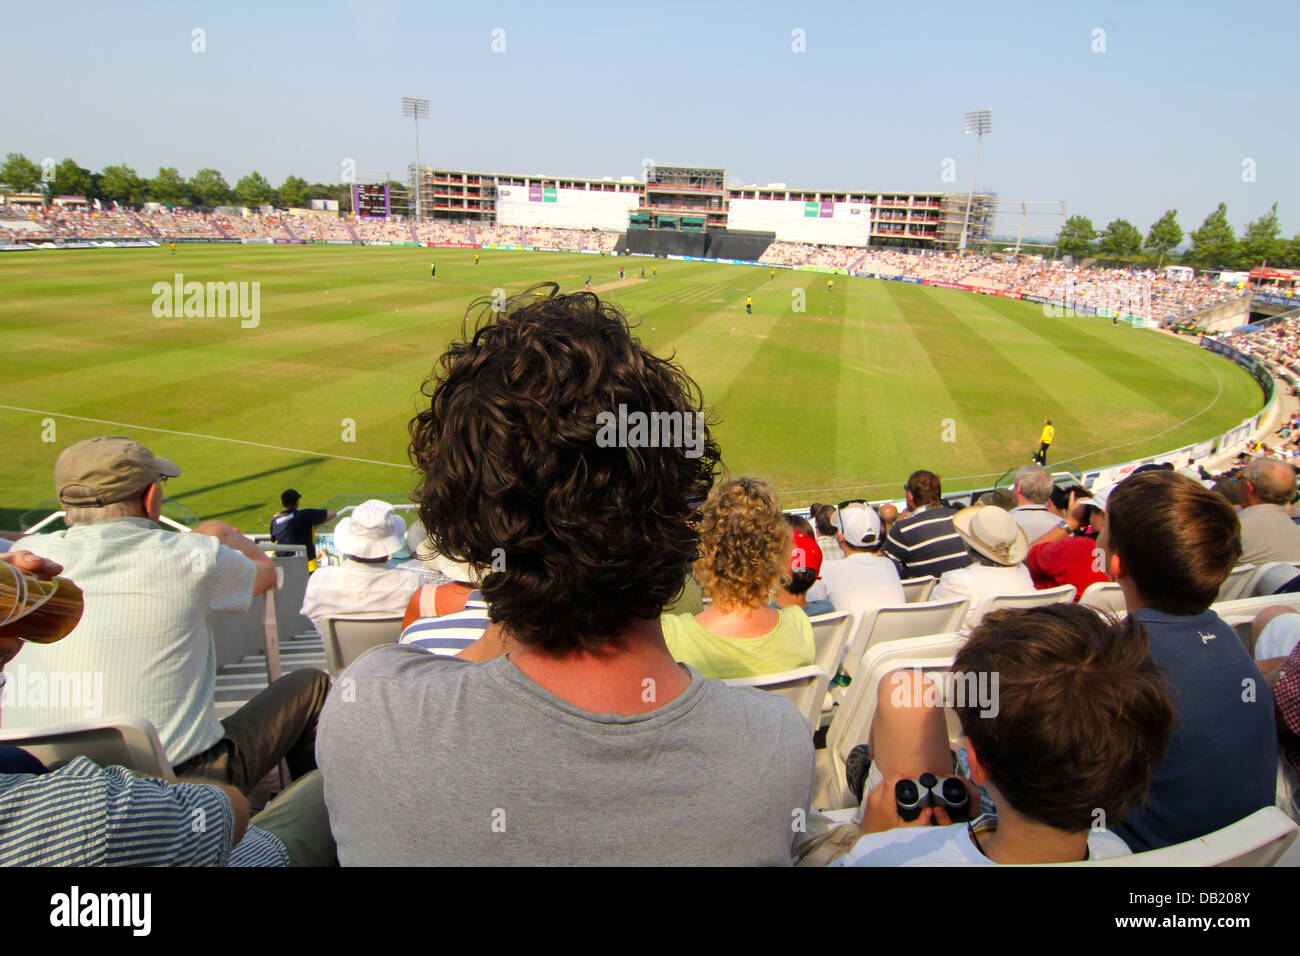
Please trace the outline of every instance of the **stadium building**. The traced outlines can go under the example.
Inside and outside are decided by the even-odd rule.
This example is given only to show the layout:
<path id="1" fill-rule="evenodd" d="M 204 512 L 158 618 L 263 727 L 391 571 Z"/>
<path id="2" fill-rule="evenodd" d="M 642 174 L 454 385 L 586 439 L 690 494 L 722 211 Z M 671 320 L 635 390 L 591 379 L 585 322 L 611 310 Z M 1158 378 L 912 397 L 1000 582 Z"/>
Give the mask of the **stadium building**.
<path id="1" fill-rule="evenodd" d="M 723 167 L 647 166 L 644 182 L 629 177 L 590 179 L 443 169 L 425 166 L 408 170 L 412 182 L 418 181 L 423 220 L 541 228 L 587 229 L 626 232 L 631 251 L 701 254 L 706 245 L 717 258 L 743 258 L 742 251 L 760 240 L 859 247 L 873 245 L 944 249 L 957 248 L 970 202 L 970 243 L 990 240 L 998 201 L 993 193 L 926 193 L 786 188 L 785 184 L 727 186 Z"/>

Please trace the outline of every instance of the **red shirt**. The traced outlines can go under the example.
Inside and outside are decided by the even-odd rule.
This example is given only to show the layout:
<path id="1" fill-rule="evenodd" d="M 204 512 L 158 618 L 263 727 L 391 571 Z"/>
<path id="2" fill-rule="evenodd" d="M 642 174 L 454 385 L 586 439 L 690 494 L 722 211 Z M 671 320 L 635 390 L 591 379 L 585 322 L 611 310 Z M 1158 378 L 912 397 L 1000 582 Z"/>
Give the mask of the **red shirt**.
<path id="1" fill-rule="evenodd" d="M 1098 546 L 1094 537 L 1087 535 L 1079 535 L 1056 541 L 1040 543 L 1030 548 L 1026 561 L 1036 589 L 1047 589 L 1067 584 L 1075 585 L 1076 591 L 1076 602 L 1090 584 L 1101 582 L 1110 582 L 1110 577 L 1095 568 L 1104 561 L 1098 561 Z"/>

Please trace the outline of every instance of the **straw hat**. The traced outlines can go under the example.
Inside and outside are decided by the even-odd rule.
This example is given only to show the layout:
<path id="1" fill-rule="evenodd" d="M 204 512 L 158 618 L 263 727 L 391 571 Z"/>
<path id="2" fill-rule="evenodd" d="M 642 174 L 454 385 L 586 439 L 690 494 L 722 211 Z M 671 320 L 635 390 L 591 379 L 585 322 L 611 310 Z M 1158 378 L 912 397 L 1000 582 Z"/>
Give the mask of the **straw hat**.
<path id="1" fill-rule="evenodd" d="M 969 548 L 1000 565 L 1011 566 L 1024 561 L 1029 549 L 1029 542 L 1024 531 L 1010 514 L 999 507 L 978 505 L 963 509 L 952 517 L 954 528 Z"/>

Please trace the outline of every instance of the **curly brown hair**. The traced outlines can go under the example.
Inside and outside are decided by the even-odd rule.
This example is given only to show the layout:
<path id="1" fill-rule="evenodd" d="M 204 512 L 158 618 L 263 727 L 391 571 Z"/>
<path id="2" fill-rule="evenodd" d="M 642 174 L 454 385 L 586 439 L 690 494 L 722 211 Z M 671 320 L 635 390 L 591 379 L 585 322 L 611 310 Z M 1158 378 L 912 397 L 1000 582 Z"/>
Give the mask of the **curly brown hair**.
<path id="1" fill-rule="evenodd" d="M 773 494 L 770 483 L 763 479 L 742 476 L 726 479 L 700 507 L 700 556 L 694 565 L 694 574 L 703 591 L 711 596 L 720 610 L 758 606 L 768 603 L 772 591 L 786 577 L 793 537 Z"/>
<path id="2" fill-rule="evenodd" d="M 672 360 L 657 357 L 640 345 L 622 311 L 591 293 L 560 294 L 556 283 L 542 283 L 505 302 L 481 299 L 469 306 L 459 340 L 450 345 L 420 393 L 432 401 L 410 421 L 410 457 L 422 475 L 413 497 L 436 552 L 487 571 L 481 587 L 491 617 L 517 642 L 554 651 L 599 647 L 639 620 L 656 618 L 676 596 L 697 553 L 699 535 L 689 502 L 706 496 L 712 486 L 721 453 L 710 435 L 698 385 Z M 598 419 L 622 407 L 648 415 L 677 412 L 699 424 L 699 441 L 688 447 L 606 447 Z"/>

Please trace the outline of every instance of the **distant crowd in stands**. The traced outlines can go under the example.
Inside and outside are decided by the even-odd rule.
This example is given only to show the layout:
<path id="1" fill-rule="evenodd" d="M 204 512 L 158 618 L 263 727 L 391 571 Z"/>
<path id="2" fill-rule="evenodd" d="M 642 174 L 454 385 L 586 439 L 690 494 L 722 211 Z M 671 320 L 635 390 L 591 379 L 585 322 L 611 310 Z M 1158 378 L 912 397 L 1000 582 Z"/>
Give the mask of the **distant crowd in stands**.
<path id="1" fill-rule="evenodd" d="M 760 262 L 775 265 L 843 268 L 850 271 L 958 284 L 994 291 L 1011 292 L 1065 302 L 1070 308 L 1097 308 L 1166 323 L 1242 293 L 1236 287 L 1199 277 L 1182 281 L 1151 270 L 1087 268 L 1024 258 L 1018 260 L 940 252 L 906 252 L 888 249 L 829 246 L 775 242 L 760 256 Z"/>
<path id="2" fill-rule="evenodd" d="M 0 238 L 13 242 L 139 238 L 159 240 L 264 238 L 316 242 L 332 241 L 426 242 L 476 246 L 489 244 L 610 253 L 616 251 L 620 233 L 611 231 L 439 222 L 421 223 L 281 214 L 230 216 L 164 208 L 148 212 L 117 208 L 0 206 Z M 1064 301 L 1071 307 L 1100 308 L 1165 323 L 1241 294 L 1239 289 L 1200 277 L 1181 281 L 1151 270 L 1097 269 L 1022 259 L 1018 261 L 942 252 L 906 252 L 888 249 L 773 242 L 758 259 L 763 264 L 828 268 L 952 283 Z"/>
<path id="3" fill-rule="evenodd" d="M 1260 593 L 1299 590 L 1300 529 L 1291 521 L 1297 471 L 1284 462 L 1259 457 L 1216 485 L 1152 465 L 1111 486 L 1064 492 L 1042 466 L 1021 467 L 1013 485 L 960 510 L 946 505 L 939 476 L 922 468 L 907 477 L 903 505 L 813 504 L 807 519 L 783 513 L 769 483 L 746 475 L 719 479 L 721 452 L 704 417 L 702 447 L 601 447 L 598 422 L 611 406 L 703 416 L 698 388 L 682 368 L 645 350 L 615 306 L 549 285 L 524 291 L 502 310 L 484 299 L 439 362 L 409 429 L 419 522 L 408 529 L 389 503 L 367 500 L 334 529 L 343 564 L 314 572 L 302 611 L 318 623 L 348 612 L 406 613 L 401 641 L 367 650 L 335 682 L 308 669 L 281 678 L 224 722 L 215 718 L 210 614 L 241 611 L 275 583 L 275 568 L 261 548 L 220 520 L 177 535 L 158 528 L 163 483 L 181 469 L 127 438 L 90 439 L 63 450 L 53 472 L 70 531 L 16 537 L 7 562 L 41 578 L 63 572 L 86 595 L 80 624 L 58 643 L 26 645 L 18 664 L 35 672 L 104 673 L 110 713 L 141 714 L 156 726 L 179 782 L 144 780 L 81 758 L 51 772 L 23 748 L 0 747 L 0 863 L 135 863 L 412 865 L 1049 863 L 1107 858 L 1191 841 L 1277 803 L 1297 813 L 1277 784 L 1280 741 L 1287 788 L 1300 781 L 1300 615 L 1284 606 L 1261 615 L 1242 637 L 1210 607 L 1242 560 L 1261 565 Z M 953 674 L 998 679 L 996 705 L 953 701 L 963 735 L 951 743 L 941 704 L 918 671 L 881 676 L 874 715 L 845 783 L 860 802 L 850 824 L 819 818 L 816 792 L 815 722 L 781 694 L 727 686 L 721 679 L 784 673 L 814 663 L 819 617 L 847 611 L 854 633 L 928 577 L 935 585 L 927 603 L 961 612 Z M 290 488 L 275 522 L 276 543 L 297 543 L 331 513 L 303 508 Z M 45 699 L 4 704 L 4 726 L 37 728 L 73 718 Z M 283 757 L 296 782 L 251 821 L 245 796 Z M 900 784 L 956 778 L 957 793 L 905 817 Z M 19 652 L 19 640 L 0 636 L 0 668 Z M 210 822 L 200 835 L 190 831 L 194 808 Z M 1008 596 L 1043 606 L 1000 609 Z M 405 546 L 416 564 L 393 563 Z"/>
<path id="4" fill-rule="evenodd" d="M 235 216 L 164 207 L 136 211 L 123 207 L 48 206 L 0 205 L 0 237 L 13 243 L 67 240 L 151 239 L 162 241 L 177 239 L 228 239 L 261 238 L 309 241 L 341 240 L 346 241 L 425 242 L 470 245 L 493 244 L 564 250 L 615 251 L 619 233 L 610 231 L 442 222 L 411 223 L 395 220 L 341 218 L 336 216 L 294 215 L 284 212 Z"/>

